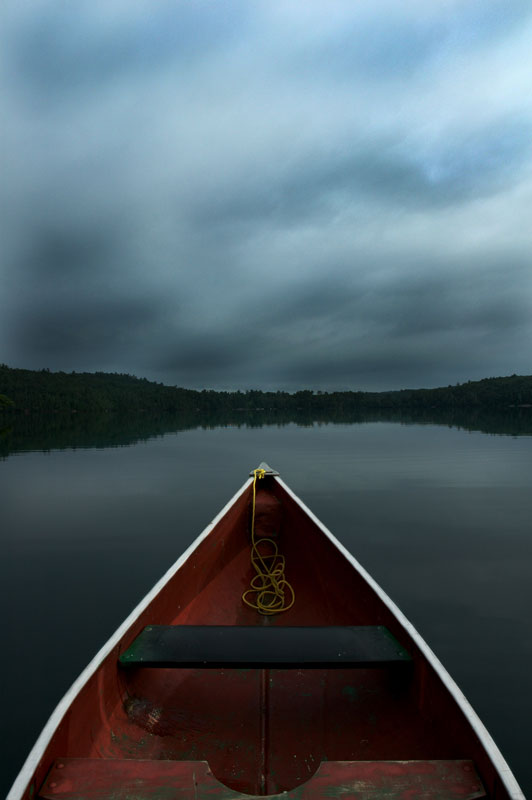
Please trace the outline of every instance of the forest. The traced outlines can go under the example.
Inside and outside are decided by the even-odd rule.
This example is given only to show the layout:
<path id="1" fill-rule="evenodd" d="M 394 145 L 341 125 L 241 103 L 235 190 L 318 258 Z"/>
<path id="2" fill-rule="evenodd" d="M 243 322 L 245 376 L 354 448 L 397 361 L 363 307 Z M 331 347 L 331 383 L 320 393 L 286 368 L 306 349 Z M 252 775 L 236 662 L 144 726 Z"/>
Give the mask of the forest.
<path id="1" fill-rule="evenodd" d="M 344 415 L 372 409 L 398 409 L 427 410 L 471 408 L 497 409 L 532 406 L 532 376 L 493 377 L 431 389 L 407 389 L 381 392 L 345 391 L 324 392 L 307 389 L 294 392 L 257 390 L 233 391 L 196 390 L 167 385 L 121 373 L 52 372 L 48 369 L 30 370 L 15 368 L 2 364 L 0 368 L 0 410 L 5 415 L 34 412 L 43 413 L 76 412 L 127 412 L 189 415 L 197 413 L 258 412 L 311 415 L 318 419 L 323 415 Z"/>

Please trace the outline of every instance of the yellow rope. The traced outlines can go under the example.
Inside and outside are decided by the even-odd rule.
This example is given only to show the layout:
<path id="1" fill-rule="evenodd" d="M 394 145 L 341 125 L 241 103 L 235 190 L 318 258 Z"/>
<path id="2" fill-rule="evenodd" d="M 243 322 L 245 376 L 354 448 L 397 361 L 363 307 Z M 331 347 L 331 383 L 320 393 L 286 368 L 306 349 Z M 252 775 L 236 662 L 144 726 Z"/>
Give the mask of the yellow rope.
<path id="1" fill-rule="evenodd" d="M 266 473 L 264 469 L 254 469 L 251 535 L 251 562 L 257 574 L 253 578 L 250 585 L 251 587 L 243 593 L 242 598 L 243 602 L 260 613 L 266 615 L 273 615 L 287 610 L 292 607 L 295 601 L 295 591 L 284 575 L 285 567 L 285 557 L 278 552 L 277 542 L 270 538 L 262 538 L 256 541 L 255 536 L 256 481 L 263 479 Z M 254 599 L 248 599 L 249 595 L 254 595 Z M 285 600 L 285 592 L 289 594 Z"/>

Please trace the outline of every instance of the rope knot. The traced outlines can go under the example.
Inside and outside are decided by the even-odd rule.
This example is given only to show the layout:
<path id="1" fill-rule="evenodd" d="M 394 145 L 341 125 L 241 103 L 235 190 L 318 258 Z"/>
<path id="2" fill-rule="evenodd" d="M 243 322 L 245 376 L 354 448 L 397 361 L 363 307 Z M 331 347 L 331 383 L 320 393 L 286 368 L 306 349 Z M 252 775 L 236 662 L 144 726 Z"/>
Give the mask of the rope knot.
<path id="1" fill-rule="evenodd" d="M 265 477 L 266 473 L 264 469 L 258 468 L 254 470 L 251 535 L 251 562 L 256 574 L 251 581 L 250 588 L 243 593 L 242 599 L 245 604 L 264 615 L 271 615 L 285 611 L 292 607 L 295 601 L 295 593 L 292 586 L 285 578 L 285 557 L 279 553 L 277 543 L 271 538 L 255 539 L 256 482 Z M 284 599 L 286 590 L 288 594 L 288 599 Z M 248 599 L 251 594 L 254 598 Z"/>

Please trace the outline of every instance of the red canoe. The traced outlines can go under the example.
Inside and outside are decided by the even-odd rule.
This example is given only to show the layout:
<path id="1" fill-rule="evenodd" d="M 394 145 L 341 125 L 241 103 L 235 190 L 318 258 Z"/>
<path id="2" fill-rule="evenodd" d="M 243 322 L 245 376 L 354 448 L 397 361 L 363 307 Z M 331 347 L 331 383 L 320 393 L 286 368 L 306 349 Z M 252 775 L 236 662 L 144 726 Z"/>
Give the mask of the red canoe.
<path id="1" fill-rule="evenodd" d="M 281 795 L 288 800 L 341 797 L 346 800 L 483 798 L 525 800 L 504 758 L 464 696 L 408 620 L 351 555 L 269 467 L 263 464 L 137 607 L 79 677 L 51 717 L 8 795 L 8 800 L 105 800 L 229 800 L 248 796 Z"/>

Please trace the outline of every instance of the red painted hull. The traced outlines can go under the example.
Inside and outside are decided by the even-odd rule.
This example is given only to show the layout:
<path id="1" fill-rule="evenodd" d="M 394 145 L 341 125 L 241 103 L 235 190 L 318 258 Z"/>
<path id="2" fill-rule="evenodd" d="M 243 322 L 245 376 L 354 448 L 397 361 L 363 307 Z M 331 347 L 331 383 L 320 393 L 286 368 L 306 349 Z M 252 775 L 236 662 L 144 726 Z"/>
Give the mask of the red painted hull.
<path id="1" fill-rule="evenodd" d="M 278 794 L 305 785 L 312 797 L 325 796 L 348 781 L 341 793 L 349 797 L 486 797 L 513 800 L 523 797 L 496 749 L 471 717 L 411 627 L 355 563 L 280 481 L 270 476 L 259 484 L 257 529 L 273 527 L 286 561 L 286 572 L 297 597 L 292 609 L 268 618 L 245 605 L 241 598 L 252 577 L 250 562 L 250 520 L 251 484 L 247 484 L 208 532 L 122 628 L 57 711 L 13 789 L 9 799 L 106 797 L 105 776 L 81 794 L 75 792 L 75 778 L 51 779 L 58 762 L 69 776 L 82 768 L 98 775 L 111 760 L 116 770 L 123 761 L 131 779 L 145 787 L 140 794 L 115 795 L 127 797 L 167 797 L 157 779 L 157 763 L 173 777 L 177 795 L 215 796 L 214 786 L 229 787 L 222 796 Z M 122 669 L 117 661 L 146 625 L 386 626 L 414 658 L 407 675 L 384 669 Z M 451 794 L 428 793 L 438 780 L 448 787 L 451 779 L 426 764 L 474 764 L 472 775 Z M 426 794 L 386 794 L 386 780 L 407 787 L 404 775 L 415 768 L 392 765 L 415 763 Z M 384 764 L 378 776 L 371 779 L 371 764 Z M 381 794 L 360 788 L 372 779 Z"/>

